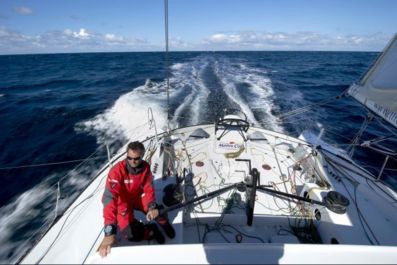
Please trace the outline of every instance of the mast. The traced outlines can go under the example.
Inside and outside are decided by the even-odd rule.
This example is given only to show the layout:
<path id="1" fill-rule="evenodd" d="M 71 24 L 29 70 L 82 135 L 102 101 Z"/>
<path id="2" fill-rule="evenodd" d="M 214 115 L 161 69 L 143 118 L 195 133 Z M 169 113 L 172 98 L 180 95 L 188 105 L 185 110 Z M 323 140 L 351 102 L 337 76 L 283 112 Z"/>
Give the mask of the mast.
<path id="1" fill-rule="evenodd" d="M 169 90 L 169 75 L 170 77 L 169 68 L 169 51 L 168 32 L 168 0 L 164 0 L 164 8 L 165 28 L 165 46 L 166 50 L 165 55 L 166 81 L 167 101 L 167 130 L 170 131 L 170 109 Z"/>

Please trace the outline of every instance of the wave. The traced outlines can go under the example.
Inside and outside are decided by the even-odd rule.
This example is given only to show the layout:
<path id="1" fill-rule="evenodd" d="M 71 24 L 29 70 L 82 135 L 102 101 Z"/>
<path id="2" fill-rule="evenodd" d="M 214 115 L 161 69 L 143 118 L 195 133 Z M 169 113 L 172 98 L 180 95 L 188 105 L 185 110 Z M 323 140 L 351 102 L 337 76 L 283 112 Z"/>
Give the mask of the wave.
<path id="1" fill-rule="evenodd" d="M 222 83 L 226 93 L 231 100 L 239 105 L 241 109 L 247 116 L 251 123 L 257 124 L 279 132 L 283 132 L 283 128 L 279 125 L 276 117 L 272 113 L 272 111 L 276 106 L 273 100 L 274 92 L 271 80 L 265 75 L 266 71 L 251 67 L 243 64 L 239 64 L 239 67 L 235 67 L 227 60 L 221 60 L 216 63 L 216 72 Z M 244 93 L 247 93 L 247 89 L 249 93 L 249 97 L 244 97 Z M 244 83 L 244 87 L 240 85 Z"/>
<path id="2" fill-rule="evenodd" d="M 264 124 L 271 129 L 278 131 L 283 131 L 282 127 L 278 125 L 277 119 L 272 113 L 272 109 L 276 107 L 272 99 L 274 93 L 270 79 L 266 77 L 264 71 L 242 64 L 232 64 L 227 58 L 206 55 L 199 56 L 188 62 L 174 64 L 170 67 L 171 72 L 169 97 L 170 103 L 170 126 L 176 128 L 182 125 L 192 125 L 207 122 L 213 122 L 215 113 L 211 113 L 208 107 L 210 100 L 225 101 L 229 100 L 239 107 L 247 116 L 251 123 Z M 97 143 L 110 143 L 117 140 L 141 139 L 153 133 L 148 126 L 148 107 L 152 109 L 158 131 L 164 131 L 167 125 L 167 80 L 155 81 L 147 79 L 143 85 L 131 89 L 131 91 L 119 97 L 113 105 L 103 113 L 89 120 L 81 122 L 76 125 L 77 130 L 86 132 L 97 137 Z M 214 90 L 223 97 L 212 98 Z M 251 94 L 250 100 L 245 100 L 247 92 Z M 245 84 L 247 91 L 242 91 L 241 84 Z M 215 86 L 210 82 L 219 82 Z"/>
<path id="3" fill-rule="evenodd" d="M 324 95 L 332 95 L 337 91 L 343 91 L 355 72 L 344 72 L 337 69 L 363 67 L 368 63 L 356 64 L 331 63 L 322 66 L 336 67 L 341 79 L 330 72 L 315 67 L 306 58 L 312 58 L 299 52 L 299 56 L 272 57 L 266 56 L 259 58 L 253 55 L 242 56 L 232 53 L 194 53 L 180 56 L 183 60 L 170 66 L 170 125 L 176 127 L 213 121 L 218 109 L 226 107 L 237 107 L 246 113 L 251 123 L 255 123 L 277 131 L 300 129 L 309 125 L 320 127 L 346 127 L 346 136 L 350 135 L 354 128 L 359 129 L 362 120 L 361 116 L 337 115 L 333 114 L 329 119 L 323 112 L 325 108 L 316 108 L 307 115 L 295 116 L 286 123 L 281 123 L 274 113 L 293 110 L 324 98 Z M 167 90 L 166 81 L 158 77 L 158 62 L 155 56 L 153 62 L 142 55 L 146 63 L 135 68 L 135 64 L 110 67 L 98 68 L 95 76 L 79 76 L 81 71 L 66 72 L 63 76 L 71 78 L 54 79 L 54 75 L 38 76 L 29 84 L 14 85 L 7 81 L 8 86 L 1 87 L 0 99 L 12 98 L 13 92 L 29 96 L 29 100 L 35 99 L 29 93 L 41 100 L 48 94 L 55 92 L 55 88 L 63 88 L 73 86 L 73 101 L 78 108 L 89 109 L 85 103 L 104 102 L 98 109 L 94 108 L 84 112 L 91 117 L 75 124 L 76 131 L 94 136 L 99 144 L 109 143 L 114 151 L 128 140 L 141 139 L 155 132 L 148 125 L 148 106 L 152 109 L 156 120 L 157 130 L 162 131 L 167 124 Z M 18 196 L 14 201 L 0 209 L 0 243 L 3 247 L 0 256 L 0 263 L 12 263 L 32 241 L 27 241 L 41 225 L 51 221 L 54 216 L 56 182 L 60 174 L 47 176 L 44 181 Z M 61 200 L 61 208 L 65 208 L 89 181 L 86 176 L 93 176 L 96 169 L 100 168 L 100 163 L 95 165 L 87 165 L 70 173 L 61 186 L 61 194 L 68 192 L 68 196 Z M 131 86 L 128 93 L 123 94 L 106 110 L 100 110 L 107 101 L 100 99 L 101 95 L 121 86 L 133 81 L 135 85 Z M 356 113 L 357 104 L 342 101 L 341 105 Z M 60 115 L 63 111 L 70 112 L 61 108 L 47 110 Z M 91 69 L 92 61 L 91 54 L 86 69 Z M 90 93 L 100 95 L 90 100 Z M 31 89 L 43 90 L 38 94 Z M 108 75 L 109 79 L 96 79 Z M 323 120 L 324 124 L 316 123 L 317 120 Z M 322 75 L 312 74 L 319 70 Z M 345 126 L 346 120 L 352 127 Z M 81 112 L 75 113 L 81 119 Z M 338 103 L 329 108 L 339 107 Z M 95 90 L 86 90 L 91 86 Z M 7 108 L 13 109 L 10 106 L 7 101 Z M 52 131 L 60 131 L 57 127 Z M 331 61 L 325 57 L 326 62 Z M 38 106 L 43 106 L 43 101 Z"/>
<path id="4" fill-rule="evenodd" d="M 33 235 L 33 231 L 22 232 L 35 218 L 44 217 L 40 215 L 46 210 L 42 208 L 42 203 L 48 198 L 48 188 L 44 185 L 38 185 L 37 187 L 25 192 L 21 195 L 12 203 L 0 208 L 0 228 L 2 232 L 0 234 L 0 242 L 2 242 L 2 251 L 0 255 L 0 263 L 15 263 L 17 258 L 17 253 L 23 253 L 23 250 L 27 248 L 29 243 L 30 243 L 28 239 Z M 44 223 L 50 218 L 49 215 L 42 219 Z"/>
<path id="5" fill-rule="evenodd" d="M 57 194 L 57 183 L 59 180 L 60 190 L 60 200 L 58 206 L 58 213 L 62 213 L 75 199 L 79 194 L 89 183 L 92 178 L 101 167 L 101 162 L 97 161 L 87 161 L 69 172 L 60 179 L 59 174 L 54 174 L 47 176 L 46 180 L 20 195 L 11 203 L 0 208 L 0 243 L 2 247 L 0 254 L 0 263 L 16 263 L 19 259 L 31 245 L 44 231 L 52 222 L 55 218 L 55 210 Z"/>
<path id="6" fill-rule="evenodd" d="M 88 133 L 97 137 L 98 144 L 110 144 L 121 139 L 143 139 L 152 132 L 149 127 L 148 114 L 148 107 L 152 109 L 159 133 L 163 129 L 166 124 L 166 106 L 164 105 L 166 97 L 166 93 L 164 88 L 157 83 L 150 87 L 143 85 L 134 89 L 130 92 L 119 97 L 111 108 L 89 120 L 79 122 L 75 127 L 77 131 L 83 131 Z"/>
<path id="7" fill-rule="evenodd" d="M 261 124 L 265 123 L 272 129 L 280 131 L 284 129 L 278 125 L 276 117 L 270 114 L 275 105 L 272 99 L 274 93 L 270 79 L 266 77 L 264 72 L 244 64 L 232 64 L 227 58 L 210 56 L 206 55 L 197 57 L 188 62 L 172 64 L 171 68 L 170 89 L 169 93 L 170 105 L 171 126 L 176 127 L 201 123 L 210 121 L 216 113 L 208 107 L 214 92 L 223 97 L 214 99 L 234 102 L 240 109 L 246 113 L 251 123 Z M 110 145 L 131 140 L 143 140 L 149 135 L 154 134 L 154 129 L 149 127 L 148 108 L 152 110 L 158 132 L 166 131 L 167 122 L 167 84 L 166 80 L 155 81 L 147 79 L 139 86 L 131 88 L 131 91 L 119 97 L 110 108 L 92 118 L 78 122 L 75 126 L 76 132 L 85 133 L 95 136 L 100 149 L 105 144 Z M 32 220 L 41 220 L 37 227 L 51 221 L 54 216 L 55 198 L 55 189 L 52 183 L 56 182 L 54 176 L 48 176 L 44 182 L 20 195 L 14 202 L 0 209 L 0 228 L 2 232 L 0 239 L 7 247 L 0 256 L 0 261 L 17 260 L 18 254 L 28 247 L 28 239 L 37 232 L 27 227 Z M 85 176 L 91 176 L 101 166 L 97 164 L 82 167 L 78 170 L 72 171 L 61 185 L 61 191 L 67 191 L 71 195 L 61 202 L 63 209 L 71 202 L 89 181 Z M 53 199 L 48 199 L 48 193 L 52 189 L 54 193 Z M 246 100 L 248 92 L 253 95 L 252 100 Z M 25 230 L 22 236 L 16 236 Z M 217 83 L 211 84 L 214 79 Z"/>
<path id="8" fill-rule="evenodd" d="M 171 86 L 176 90 L 171 95 L 171 100 L 176 106 L 171 123 L 175 129 L 181 125 L 191 125 L 205 122 L 202 116 L 204 107 L 206 104 L 209 93 L 208 89 L 205 85 L 203 79 L 203 71 L 205 70 L 209 63 L 205 56 L 188 63 L 180 63 L 174 64 L 171 68 L 173 71 L 173 76 L 171 79 Z M 182 92 L 187 90 L 189 93 L 183 93 Z M 182 94 L 186 94 L 182 98 Z"/>

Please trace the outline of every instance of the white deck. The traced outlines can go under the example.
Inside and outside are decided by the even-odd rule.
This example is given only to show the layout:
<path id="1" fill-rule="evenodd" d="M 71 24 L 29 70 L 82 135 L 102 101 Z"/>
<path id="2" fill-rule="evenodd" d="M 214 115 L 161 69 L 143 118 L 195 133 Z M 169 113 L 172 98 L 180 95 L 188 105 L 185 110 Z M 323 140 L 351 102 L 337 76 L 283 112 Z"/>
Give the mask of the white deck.
<path id="1" fill-rule="evenodd" d="M 87 263 L 95 264 L 130 264 L 139 260 L 139 264 L 152 264 L 156 263 L 163 264 L 337 264 L 395 264 L 396 260 L 395 248 L 389 247 L 376 247 L 362 246 L 340 245 L 314 245 L 280 244 L 208 244 L 204 245 L 198 244 L 191 244 L 189 245 L 140 246 L 132 248 L 121 247 L 113 249 L 111 254 L 107 258 L 102 258 L 98 255 L 91 256 Z"/>
<path id="2" fill-rule="evenodd" d="M 101 198 L 108 169 L 99 176 L 66 212 L 63 216 L 25 258 L 22 263 L 248 263 L 395 263 L 397 259 L 397 216 L 395 194 L 380 184 L 374 184 L 344 168 L 348 175 L 336 173 L 341 179 L 333 177 L 335 164 L 343 164 L 347 167 L 356 167 L 350 162 L 327 152 L 327 161 L 320 151 L 314 152 L 306 141 L 258 128 L 250 128 L 245 136 L 260 131 L 266 139 L 257 141 L 249 140 L 245 142 L 237 131 L 228 132 L 220 141 L 216 140 L 213 125 L 202 125 L 174 130 L 171 138 L 172 146 L 156 146 L 154 137 L 145 142 L 148 150 L 146 160 L 151 163 L 158 204 L 162 203 L 163 189 L 167 184 L 176 182 L 175 174 L 187 176 L 181 187 L 185 200 L 200 196 L 237 182 L 243 182 L 249 174 L 248 162 L 238 162 L 234 159 L 250 159 L 252 168 L 257 168 L 260 174 L 260 184 L 279 191 L 304 196 L 321 201 L 328 191 L 335 190 L 345 195 L 351 201 L 346 214 L 336 214 L 321 206 L 304 204 L 296 201 L 282 199 L 257 190 L 253 226 L 248 226 L 245 211 L 246 193 L 234 189 L 194 207 L 171 211 L 169 216 L 176 231 L 176 237 L 172 240 L 167 239 L 166 245 L 157 245 L 153 242 L 131 243 L 119 238 L 118 246 L 112 248 L 112 253 L 106 258 L 100 258 L 96 251 L 103 237 L 103 227 Z M 197 128 L 202 128 L 211 136 L 206 139 L 189 139 L 189 135 Z M 165 165 L 171 170 L 172 175 L 164 180 Z M 316 220 L 314 214 L 319 212 L 322 219 Z M 373 247 L 372 243 L 390 247 Z M 344 245 L 329 245 L 332 241 Z M 124 159 L 124 155 L 120 155 L 118 159 Z M 236 242 L 241 235 L 241 243 Z M 161 137 L 160 144 L 165 140 Z"/>

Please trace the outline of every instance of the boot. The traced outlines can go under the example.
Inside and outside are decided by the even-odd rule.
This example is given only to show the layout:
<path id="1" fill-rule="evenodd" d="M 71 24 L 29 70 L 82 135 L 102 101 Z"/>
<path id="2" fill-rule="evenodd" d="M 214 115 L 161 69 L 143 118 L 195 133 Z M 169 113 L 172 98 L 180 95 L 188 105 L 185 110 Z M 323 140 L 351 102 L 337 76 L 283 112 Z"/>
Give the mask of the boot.
<path id="1" fill-rule="evenodd" d="M 149 240 L 154 239 L 160 244 L 164 244 L 165 243 L 165 239 L 164 237 L 158 228 L 156 224 L 148 224 L 146 225 L 149 232 Z"/>
<path id="2" fill-rule="evenodd" d="M 171 239 L 175 237 L 175 231 L 171 224 L 170 224 L 168 219 L 167 214 L 163 214 L 161 215 L 160 215 L 155 219 L 156 221 L 162 228 L 168 237 Z M 164 206 L 163 205 L 159 205 L 158 208 L 160 210 L 164 208 Z"/>
<path id="3" fill-rule="evenodd" d="M 175 231 L 174 229 L 167 219 L 165 221 L 161 220 L 162 221 L 158 221 L 159 224 L 164 231 L 167 236 L 171 239 L 175 237 Z"/>

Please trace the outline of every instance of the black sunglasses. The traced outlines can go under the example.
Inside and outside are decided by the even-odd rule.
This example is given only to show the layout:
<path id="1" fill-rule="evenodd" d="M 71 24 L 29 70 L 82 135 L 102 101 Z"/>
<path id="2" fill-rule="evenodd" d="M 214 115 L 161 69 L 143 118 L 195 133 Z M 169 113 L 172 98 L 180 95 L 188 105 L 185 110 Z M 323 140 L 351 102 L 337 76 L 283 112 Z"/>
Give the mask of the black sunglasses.
<path id="1" fill-rule="evenodd" d="M 138 161 L 141 160 L 141 157 L 131 157 L 127 156 L 127 159 L 130 160 Z"/>

